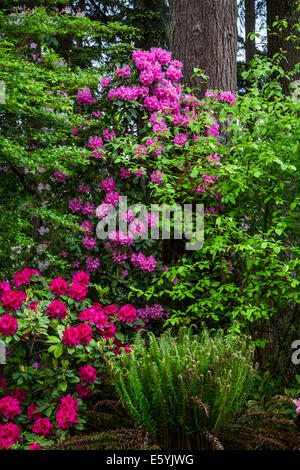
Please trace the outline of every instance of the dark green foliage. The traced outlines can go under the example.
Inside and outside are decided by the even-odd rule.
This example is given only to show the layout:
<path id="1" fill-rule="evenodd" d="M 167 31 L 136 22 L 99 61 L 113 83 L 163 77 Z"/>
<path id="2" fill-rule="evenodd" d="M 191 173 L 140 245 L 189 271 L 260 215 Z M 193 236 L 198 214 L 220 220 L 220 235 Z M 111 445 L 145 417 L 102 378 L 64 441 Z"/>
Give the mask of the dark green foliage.
<path id="1" fill-rule="evenodd" d="M 199 449 L 220 446 L 218 438 L 225 426 L 230 425 L 242 407 L 252 382 L 255 370 L 252 364 L 253 349 L 249 348 L 246 341 L 233 336 L 225 336 L 221 330 L 212 338 L 205 329 L 200 335 L 194 335 L 191 329 L 183 327 L 179 331 L 179 335 L 173 338 L 170 329 L 158 338 L 149 332 L 146 342 L 139 334 L 135 341 L 133 351 L 130 355 L 123 355 L 110 362 L 114 384 L 119 395 L 138 424 L 149 431 L 164 448 L 174 448 L 181 449 L 195 447 Z"/>
<path id="2" fill-rule="evenodd" d="M 293 418 L 288 415 L 291 413 L 291 399 L 286 396 L 274 396 L 268 404 L 263 406 L 258 403 L 252 403 L 248 410 L 239 417 L 234 424 L 224 432 L 224 446 L 226 450 L 298 450 L 300 445 L 300 432 L 299 425 Z"/>

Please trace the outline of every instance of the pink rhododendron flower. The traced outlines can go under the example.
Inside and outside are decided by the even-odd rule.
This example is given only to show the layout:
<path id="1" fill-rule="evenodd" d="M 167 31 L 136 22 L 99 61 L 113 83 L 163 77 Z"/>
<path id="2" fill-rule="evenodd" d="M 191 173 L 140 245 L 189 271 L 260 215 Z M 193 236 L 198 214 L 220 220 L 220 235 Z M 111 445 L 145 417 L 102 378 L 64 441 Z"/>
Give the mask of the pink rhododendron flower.
<path id="1" fill-rule="evenodd" d="M 71 327 L 63 331 L 63 337 L 62 342 L 70 348 L 72 348 L 76 345 L 80 344 L 80 341 L 78 332 L 76 327 Z"/>
<path id="2" fill-rule="evenodd" d="M 29 446 L 29 448 L 28 446 L 29 450 L 37 450 L 42 449 L 42 448 L 39 443 L 37 443 L 33 441 Z"/>
<path id="3" fill-rule="evenodd" d="M 79 282 L 73 282 L 69 288 L 68 297 L 70 297 L 74 299 L 79 302 L 81 302 L 85 299 L 88 292 L 88 288 L 86 284 L 87 283 Z"/>
<path id="4" fill-rule="evenodd" d="M 296 400 L 298 399 L 294 399 L 293 402 L 296 406 L 296 413 L 299 414 L 300 414 L 300 399 Z"/>
<path id="5" fill-rule="evenodd" d="M 0 399 L 0 415 L 2 415 L 7 419 L 14 419 L 17 415 L 21 413 L 22 411 L 20 408 L 20 402 L 16 399 L 8 395 Z"/>
<path id="6" fill-rule="evenodd" d="M 16 272 L 14 276 L 13 282 L 16 287 L 27 284 L 31 277 L 31 276 L 36 275 L 41 276 L 41 275 L 37 270 L 29 268 L 25 268 L 20 272 Z"/>
<path id="7" fill-rule="evenodd" d="M 0 424 L 0 447 L 4 450 L 8 449 L 10 447 L 14 444 L 21 440 L 20 430 L 18 426 L 16 424 L 9 422 L 8 422 L 4 424 Z"/>
<path id="8" fill-rule="evenodd" d="M 0 333 L 1 333 L 5 336 L 14 335 L 18 327 L 18 323 L 17 321 L 12 315 L 8 314 L 5 314 L 0 317 Z"/>
<path id="9" fill-rule="evenodd" d="M 56 419 L 58 427 L 62 429 L 67 429 L 71 427 L 78 422 L 77 412 L 78 410 L 78 401 L 70 395 L 65 396 L 67 397 L 62 398 L 58 407 L 58 411 L 56 415 Z"/>
<path id="10" fill-rule="evenodd" d="M 23 302 L 26 298 L 25 292 L 21 291 L 17 291 L 9 290 L 5 291 L 1 299 L 2 306 L 8 311 L 13 311 L 20 310 Z"/>
<path id="11" fill-rule="evenodd" d="M 131 74 L 131 70 L 129 65 L 127 65 L 121 68 L 117 67 L 115 72 L 116 72 L 117 75 L 122 78 L 129 78 Z"/>
<path id="12" fill-rule="evenodd" d="M 27 408 L 27 416 L 29 420 L 35 420 L 41 417 L 41 414 L 36 412 L 39 408 L 39 406 L 34 404 L 35 403 L 31 403 Z"/>
<path id="13" fill-rule="evenodd" d="M 99 269 L 100 265 L 100 260 L 97 258 L 95 258 L 91 256 L 87 258 L 86 261 L 87 270 L 90 272 L 95 272 Z"/>
<path id="14" fill-rule="evenodd" d="M 55 170 L 54 175 L 53 175 L 56 181 L 61 183 L 65 181 L 67 177 L 67 175 L 58 170 Z"/>
<path id="15" fill-rule="evenodd" d="M 80 324 L 76 327 L 79 341 L 81 345 L 87 345 L 91 340 L 93 336 L 92 330 L 91 326 L 84 323 L 83 323 L 81 324 Z"/>
<path id="16" fill-rule="evenodd" d="M 89 365 L 86 365 L 79 368 L 79 376 L 81 381 L 86 383 L 87 384 L 91 384 L 96 381 L 97 375 L 97 371 L 93 366 Z"/>
<path id="17" fill-rule="evenodd" d="M 96 150 L 94 149 L 102 148 L 103 146 L 103 141 L 101 137 L 95 136 L 90 136 L 89 138 L 88 145 L 91 149 Z"/>
<path id="18" fill-rule="evenodd" d="M 87 236 L 85 236 L 82 240 L 83 245 L 87 250 L 91 250 L 95 249 L 97 245 L 97 241 L 96 238 L 90 238 Z"/>
<path id="19" fill-rule="evenodd" d="M 132 322 L 135 320 L 136 316 L 137 313 L 135 308 L 131 305 L 129 304 L 127 304 L 125 305 L 119 309 L 119 317 L 122 321 L 127 322 Z"/>
<path id="20" fill-rule="evenodd" d="M 92 95 L 89 88 L 87 87 L 81 90 L 79 89 L 77 93 L 77 97 L 76 99 L 78 104 L 91 104 L 93 101 Z"/>
<path id="21" fill-rule="evenodd" d="M 78 213 L 82 211 L 83 207 L 82 201 L 77 199 L 78 198 L 74 198 L 74 199 L 70 201 L 69 205 L 69 209 L 73 212 L 71 213 Z"/>
<path id="22" fill-rule="evenodd" d="M 78 282 L 84 283 L 85 284 L 89 284 L 90 278 L 89 274 L 84 271 L 78 271 L 73 275 L 72 280 L 73 283 Z"/>
<path id="23" fill-rule="evenodd" d="M 55 299 L 49 304 L 47 308 L 46 313 L 50 315 L 51 318 L 56 318 L 63 319 L 66 317 L 67 313 L 67 309 L 65 305 L 60 301 Z"/>
<path id="24" fill-rule="evenodd" d="M 48 418 L 37 418 L 34 423 L 31 427 L 32 432 L 40 436 L 44 436 L 45 437 L 49 434 L 51 433 L 51 429 L 53 428 L 53 424 L 50 422 Z"/>
<path id="25" fill-rule="evenodd" d="M 155 170 L 150 176 L 152 182 L 155 183 L 159 183 L 159 184 L 163 182 L 163 178 L 161 177 L 165 174 L 159 170 Z"/>
<path id="26" fill-rule="evenodd" d="M 59 276 L 60 277 L 55 278 L 51 281 L 50 286 L 49 286 L 52 293 L 59 296 L 61 295 L 65 295 L 68 289 L 68 284 L 63 278 Z"/>

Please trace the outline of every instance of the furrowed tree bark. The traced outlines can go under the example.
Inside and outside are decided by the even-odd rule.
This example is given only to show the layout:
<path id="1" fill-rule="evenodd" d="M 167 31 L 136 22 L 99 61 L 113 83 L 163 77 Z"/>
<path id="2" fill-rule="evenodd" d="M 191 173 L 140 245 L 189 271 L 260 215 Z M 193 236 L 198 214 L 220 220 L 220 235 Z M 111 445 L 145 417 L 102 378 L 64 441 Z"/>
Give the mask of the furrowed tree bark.
<path id="1" fill-rule="evenodd" d="M 300 21 L 299 12 L 297 12 L 297 4 L 300 3 L 296 0 L 267 0 L 267 24 L 270 31 L 268 31 L 268 57 L 272 58 L 274 54 L 279 52 L 281 49 L 286 51 L 286 57 L 287 61 L 282 61 L 281 66 L 286 72 L 294 69 L 295 65 L 299 62 L 300 58 L 299 50 L 297 50 L 297 44 L 299 47 L 299 41 L 296 43 L 291 40 L 286 40 L 287 37 L 291 35 L 296 35 L 296 29 L 292 27 Z M 288 21 L 289 25 L 287 28 L 280 32 L 272 26 L 276 19 L 278 16 L 280 20 L 285 19 Z M 284 92 L 289 94 L 289 81 L 285 79 L 282 82 Z M 294 80 L 299 80 L 300 78 L 299 72 L 294 78 Z"/>
<path id="2" fill-rule="evenodd" d="M 245 44 L 246 62 L 251 61 L 254 57 L 256 52 L 255 39 L 251 40 L 248 35 L 255 32 L 255 21 L 256 17 L 255 12 L 255 0 L 245 0 Z"/>
<path id="3" fill-rule="evenodd" d="M 170 0 L 169 33 L 169 45 L 174 58 L 183 62 L 183 81 L 188 87 L 200 89 L 196 93 L 199 97 L 203 96 L 207 88 L 235 91 L 237 86 L 237 70 L 236 66 L 237 42 L 237 9 L 236 0 Z M 202 84 L 198 77 L 190 78 L 195 67 L 203 68 L 209 77 L 208 83 Z"/>

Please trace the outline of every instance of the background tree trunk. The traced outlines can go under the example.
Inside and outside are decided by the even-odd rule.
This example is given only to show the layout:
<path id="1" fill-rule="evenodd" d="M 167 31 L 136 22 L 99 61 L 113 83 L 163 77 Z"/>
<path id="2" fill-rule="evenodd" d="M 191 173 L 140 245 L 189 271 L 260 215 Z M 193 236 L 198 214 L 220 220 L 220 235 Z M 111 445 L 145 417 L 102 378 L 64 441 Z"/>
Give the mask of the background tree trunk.
<path id="1" fill-rule="evenodd" d="M 252 40 L 247 36 L 251 33 L 255 33 L 255 21 L 256 17 L 255 12 L 255 0 L 245 0 L 245 44 L 246 62 L 250 61 L 254 58 L 256 51 L 255 40 L 256 39 Z"/>
<path id="2" fill-rule="evenodd" d="M 169 35 L 169 45 L 175 59 L 181 60 L 184 64 L 183 73 L 184 83 L 192 88 L 199 87 L 198 96 L 203 96 L 207 88 L 236 91 L 237 82 L 236 56 L 237 50 L 237 9 L 236 0 L 170 0 Z M 198 77 L 191 78 L 194 67 L 201 67 L 209 76 L 208 83 L 202 84 Z"/>
<path id="3" fill-rule="evenodd" d="M 296 30 L 292 26 L 299 22 L 299 12 L 297 12 L 297 4 L 300 3 L 296 0 L 267 0 L 267 24 L 271 31 L 268 31 L 268 57 L 272 57 L 274 54 L 279 52 L 280 48 L 286 52 L 286 57 L 287 61 L 282 61 L 281 65 L 284 70 L 288 71 L 292 70 L 299 61 L 300 57 L 299 52 L 296 47 L 296 44 L 291 40 L 286 41 L 285 38 L 291 35 L 296 35 Z M 276 20 L 277 15 L 281 19 L 288 19 L 289 27 L 280 32 L 271 26 Z M 289 92 L 289 87 L 288 89 L 289 81 L 284 79 L 282 82 L 285 94 Z M 293 79 L 298 81 L 300 78 L 300 73 Z"/>

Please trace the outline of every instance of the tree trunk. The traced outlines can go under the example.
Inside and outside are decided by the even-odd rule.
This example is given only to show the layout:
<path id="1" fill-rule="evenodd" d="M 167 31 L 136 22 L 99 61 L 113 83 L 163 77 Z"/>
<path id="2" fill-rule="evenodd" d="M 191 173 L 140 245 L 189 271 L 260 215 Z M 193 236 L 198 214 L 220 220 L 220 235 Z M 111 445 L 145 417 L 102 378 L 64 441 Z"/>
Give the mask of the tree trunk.
<path id="1" fill-rule="evenodd" d="M 297 0 L 267 0 L 267 24 L 271 31 L 268 31 L 268 57 L 272 58 L 274 54 L 279 52 L 281 49 L 286 51 L 286 57 L 287 61 L 282 61 L 281 66 L 286 71 L 291 71 L 299 61 L 299 52 L 296 47 L 296 43 L 291 40 L 286 40 L 287 37 L 291 35 L 296 35 L 296 29 L 292 27 L 299 22 L 299 12 L 297 12 Z M 279 31 L 271 25 L 276 21 L 277 16 L 281 20 L 286 18 L 289 24 L 287 28 L 282 31 Z M 282 82 L 283 88 L 285 93 L 289 93 L 289 81 L 285 79 Z M 300 75 L 294 76 L 294 80 L 300 80 Z"/>
<path id="2" fill-rule="evenodd" d="M 169 45 L 175 59 L 181 60 L 184 64 L 183 71 L 183 80 L 186 86 L 199 89 L 195 92 L 199 97 L 203 96 L 207 88 L 228 90 L 235 91 L 237 86 L 236 56 L 237 52 L 237 11 L 236 0 L 170 0 L 169 37 Z M 203 84 L 199 78 L 191 76 L 195 67 L 203 68 L 209 77 L 208 83 Z"/>
<path id="3" fill-rule="evenodd" d="M 245 42 L 246 62 L 251 61 L 254 57 L 256 52 L 255 39 L 251 40 L 248 35 L 255 32 L 255 21 L 256 17 L 255 12 L 255 0 L 245 0 L 245 34 L 246 38 Z"/>

